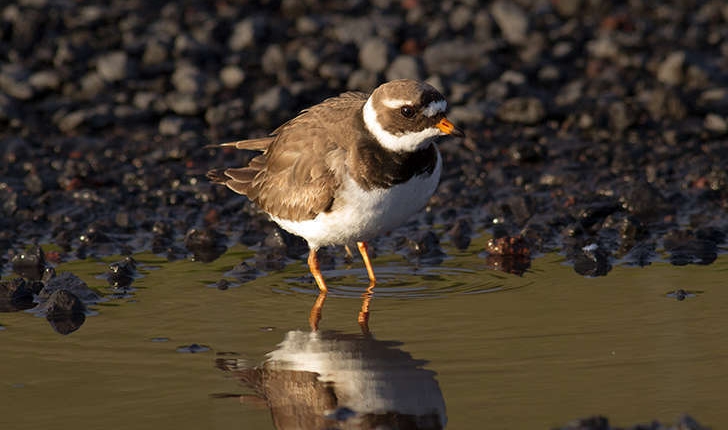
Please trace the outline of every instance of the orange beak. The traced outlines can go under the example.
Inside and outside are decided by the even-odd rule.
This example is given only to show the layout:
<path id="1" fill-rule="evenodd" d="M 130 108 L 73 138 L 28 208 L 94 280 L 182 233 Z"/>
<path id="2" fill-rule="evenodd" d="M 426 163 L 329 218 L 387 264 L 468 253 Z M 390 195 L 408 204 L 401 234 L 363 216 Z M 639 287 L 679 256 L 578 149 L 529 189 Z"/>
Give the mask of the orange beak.
<path id="1" fill-rule="evenodd" d="M 445 134 L 449 135 L 458 136 L 464 136 L 464 133 L 446 118 L 443 117 L 436 125 L 439 130 Z"/>

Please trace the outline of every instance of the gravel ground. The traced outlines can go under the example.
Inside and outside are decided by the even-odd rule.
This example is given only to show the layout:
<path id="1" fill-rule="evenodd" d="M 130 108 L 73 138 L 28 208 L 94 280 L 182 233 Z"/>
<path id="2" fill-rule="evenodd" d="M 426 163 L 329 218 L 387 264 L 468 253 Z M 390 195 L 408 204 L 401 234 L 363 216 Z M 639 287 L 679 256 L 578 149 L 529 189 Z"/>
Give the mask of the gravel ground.
<path id="1" fill-rule="evenodd" d="M 206 144 L 264 135 L 305 107 L 348 89 L 369 90 L 383 81 L 398 78 L 424 79 L 441 89 L 451 104 L 450 118 L 466 130 L 467 138 L 442 141 L 445 168 L 441 184 L 427 212 L 405 228 L 373 244 L 385 251 L 394 250 L 418 258 L 441 254 L 440 241 L 466 248 L 474 231 L 491 231 L 496 242 L 489 245 L 494 267 L 521 274 L 534 255 L 559 249 L 581 274 L 606 275 L 614 264 L 646 265 L 665 256 L 674 264 L 709 264 L 715 259 L 728 233 L 728 7 L 723 1 L 689 1 L 660 4 L 640 1 L 558 0 L 495 1 L 484 6 L 475 1 L 327 1 L 213 2 L 21 0 L 0 7 L 0 263 L 5 273 L 29 243 L 58 245 L 57 260 L 150 250 L 174 258 L 214 259 L 233 243 L 263 244 L 257 265 L 277 267 L 305 252 L 304 243 L 278 230 L 243 197 L 208 183 L 203 174 L 210 167 L 244 163 L 252 154 L 203 148 Z M 445 234 L 429 235 L 432 224 L 444 225 Z"/>

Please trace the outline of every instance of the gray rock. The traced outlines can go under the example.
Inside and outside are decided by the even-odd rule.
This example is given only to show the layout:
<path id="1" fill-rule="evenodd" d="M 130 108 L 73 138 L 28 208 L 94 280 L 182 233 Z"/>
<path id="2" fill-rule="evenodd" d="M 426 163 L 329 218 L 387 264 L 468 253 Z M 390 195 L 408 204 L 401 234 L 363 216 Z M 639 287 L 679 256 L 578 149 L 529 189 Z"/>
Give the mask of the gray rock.
<path id="1" fill-rule="evenodd" d="M 529 24 L 528 17 L 521 7 L 516 4 L 516 3 L 504 0 L 497 0 L 491 6 L 490 11 L 493 18 L 500 29 L 503 36 L 506 41 L 513 45 L 523 45 L 527 40 L 527 35 Z"/>
<path id="2" fill-rule="evenodd" d="M 159 40 L 152 39 L 147 43 L 142 56 L 142 63 L 146 66 L 154 66 L 162 64 L 169 59 L 169 49 L 168 45 Z"/>
<path id="3" fill-rule="evenodd" d="M 265 72 L 271 75 L 278 75 L 286 72 L 286 57 L 280 45 L 276 44 L 272 44 L 267 47 L 262 57 L 261 62 L 262 67 Z"/>
<path id="4" fill-rule="evenodd" d="M 38 299 L 42 301 L 48 300 L 53 293 L 60 290 L 66 290 L 72 293 L 85 303 L 93 303 L 101 301 L 101 296 L 91 289 L 88 286 L 85 282 L 71 272 L 64 272 L 47 281 L 44 287 L 38 295 Z"/>
<path id="5" fill-rule="evenodd" d="M 625 103 L 621 101 L 615 101 L 610 104 L 608 109 L 609 123 L 611 128 L 618 133 L 621 133 L 634 123 L 634 115 Z"/>
<path id="6" fill-rule="evenodd" d="M 223 68 L 220 72 L 220 79 L 222 82 L 224 87 L 228 89 L 235 89 L 239 87 L 244 82 L 245 78 L 245 74 L 243 70 L 239 67 L 235 65 L 228 65 Z"/>
<path id="7" fill-rule="evenodd" d="M 70 291 L 65 289 L 61 289 L 55 291 L 49 296 L 47 300 L 38 310 L 41 314 L 45 313 L 48 318 L 58 318 L 68 314 L 83 313 L 86 311 L 86 307 L 80 298 Z"/>
<path id="8" fill-rule="evenodd" d="M 43 70 L 32 74 L 29 79 L 30 85 L 37 91 L 50 91 L 57 90 L 60 86 L 61 79 L 59 73 L 54 70 Z"/>
<path id="9" fill-rule="evenodd" d="M 374 73 L 378 73 L 384 71 L 388 65 L 390 54 L 390 48 L 387 42 L 377 36 L 369 39 L 364 43 L 359 52 L 359 62 L 364 69 Z"/>
<path id="10" fill-rule="evenodd" d="M 587 51 L 594 57 L 604 59 L 615 59 L 619 54 L 619 46 L 613 41 L 611 37 L 605 35 L 590 41 L 587 44 Z"/>
<path id="11" fill-rule="evenodd" d="M 713 113 L 709 113 L 705 118 L 704 123 L 704 127 L 708 130 L 715 133 L 720 134 L 725 134 L 728 130 L 728 123 L 725 118 L 717 114 Z"/>
<path id="12" fill-rule="evenodd" d="M 240 51 L 253 46 L 263 35 L 265 30 L 265 21 L 259 17 L 249 17 L 237 23 L 234 27 L 231 35 L 228 41 L 229 48 L 233 51 Z"/>
<path id="13" fill-rule="evenodd" d="M 451 75 L 463 69 L 468 70 L 474 69 L 485 70 L 487 65 L 488 60 L 486 54 L 486 45 L 481 43 L 470 43 L 459 40 L 440 42 L 432 44 L 426 47 L 422 55 L 423 61 L 428 74 L 434 74 Z"/>
<path id="14" fill-rule="evenodd" d="M 538 98 L 532 97 L 517 97 L 506 100 L 497 110 L 496 114 L 501 121 L 513 123 L 534 124 L 541 122 L 545 118 L 546 114 L 543 104 Z"/>
<path id="15" fill-rule="evenodd" d="M 682 51 L 677 51 L 668 55 L 660 64 L 657 69 L 656 78 L 661 82 L 668 85 L 674 85 L 672 86 L 680 85 L 683 81 L 684 74 L 683 69 L 685 61 L 685 53 Z"/>
<path id="16" fill-rule="evenodd" d="M 90 71 L 83 76 L 80 81 L 81 86 L 79 95 L 86 100 L 90 100 L 94 98 L 104 90 L 106 86 L 106 82 L 105 82 L 97 71 Z"/>
<path id="17" fill-rule="evenodd" d="M 58 127 L 61 131 L 65 133 L 69 133 L 80 126 L 89 116 L 89 111 L 81 109 L 69 113 L 63 116 L 58 123 Z"/>
<path id="18" fill-rule="evenodd" d="M 205 119 L 208 124 L 212 126 L 216 126 L 230 122 L 239 120 L 245 116 L 244 105 L 242 99 L 235 99 L 228 102 L 208 108 L 205 114 Z"/>
<path id="19" fill-rule="evenodd" d="M 298 51 L 297 55 L 297 59 L 300 64 L 305 70 L 313 72 L 319 67 L 321 59 L 319 54 L 308 46 L 303 46 Z"/>
<path id="20" fill-rule="evenodd" d="M 581 10 L 582 2 L 581 0 L 559 0 L 551 2 L 551 3 L 558 13 L 562 16 L 566 18 L 570 18 L 577 14 Z"/>
<path id="21" fill-rule="evenodd" d="M 562 107 L 574 105 L 576 103 L 583 97 L 584 91 L 583 92 L 584 84 L 583 80 L 575 80 L 568 83 L 561 88 L 554 99 L 556 106 Z"/>
<path id="22" fill-rule="evenodd" d="M 368 92 L 373 90 L 373 88 L 377 86 L 378 81 L 377 78 L 377 74 L 363 69 L 357 69 L 352 72 L 349 76 L 347 83 L 347 89 L 351 90 L 355 90 Z"/>
<path id="23" fill-rule="evenodd" d="M 171 83 L 178 92 L 184 94 L 196 94 L 201 93 L 205 77 L 196 66 L 188 64 L 181 64 L 176 67 L 174 72 L 171 77 Z"/>
<path id="24" fill-rule="evenodd" d="M 98 57 L 96 65 L 99 75 L 107 82 L 114 82 L 122 80 L 128 77 L 130 72 L 130 63 L 126 52 L 122 51 L 115 51 Z"/>
<path id="25" fill-rule="evenodd" d="M 20 100 L 27 100 L 33 97 L 34 93 L 32 86 L 28 82 L 29 71 L 18 64 L 5 64 L 0 67 L 0 90 L 10 96 Z"/>
<path id="26" fill-rule="evenodd" d="M 164 136 L 173 136 L 178 135 L 182 132 L 184 124 L 184 119 L 180 117 L 176 116 L 167 116 L 160 120 L 158 129 L 160 134 Z"/>
<path id="27" fill-rule="evenodd" d="M 399 55 L 392 63 L 386 71 L 386 79 L 389 81 L 399 79 L 407 79 L 422 80 L 422 70 L 416 58 L 408 55 Z"/>
<path id="28" fill-rule="evenodd" d="M 284 86 L 274 86 L 255 96 L 252 106 L 252 111 L 273 112 L 290 108 L 291 98 L 289 91 Z"/>
<path id="29" fill-rule="evenodd" d="M 196 115 L 200 113 L 204 110 L 200 97 L 194 94 L 189 94 L 177 92 L 171 92 L 166 95 L 165 100 L 168 107 L 174 112 L 180 115 Z"/>
<path id="30" fill-rule="evenodd" d="M 457 124 L 476 124 L 482 122 L 485 118 L 484 108 L 475 104 L 470 104 L 465 106 L 455 106 L 451 108 L 448 114 L 448 119 Z"/>
<path id="31" fill-rule="evenodd" d="M 453 30 L 457 31 L 461 31 L 467 27 L 470 23 L 473 18 L 473 12 L 472 8 L 466 5 L 462 4 L 455 7 L 449 15 L 448 20 L 450 26 Z"/>

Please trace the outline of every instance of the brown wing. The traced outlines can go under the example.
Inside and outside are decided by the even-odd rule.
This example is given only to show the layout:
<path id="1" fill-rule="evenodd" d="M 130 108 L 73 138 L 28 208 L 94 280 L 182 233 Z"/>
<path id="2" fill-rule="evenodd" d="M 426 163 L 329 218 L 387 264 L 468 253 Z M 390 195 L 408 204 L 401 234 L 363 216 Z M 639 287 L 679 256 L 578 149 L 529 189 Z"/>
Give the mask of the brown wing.
<path id="1" fill-rule="evenodd" d="M 234 142 L 228 145 L 243 149 L 257 149 L 265 144 L 265 152 L 251 160 L 249 166 L 224 170 L 224 178 L 217 169 L 207 174 L 212 179 L 223 183 L 236 192 L 246 195 L 268 213 L 279 218 L 297 221 L 311 219 L 320 213 L 328 211 L 333 203 L 336 191 L 343 177 L 346 154 L 352 144 L 350 134 L 351 124 L 365 102 L 367 95 L 362 93 L 345 93 L 337 97 L 331 98 L 302 112 L 296 117 L 276 129 L 267 142 L 261 142 L 262 139 Z"/>

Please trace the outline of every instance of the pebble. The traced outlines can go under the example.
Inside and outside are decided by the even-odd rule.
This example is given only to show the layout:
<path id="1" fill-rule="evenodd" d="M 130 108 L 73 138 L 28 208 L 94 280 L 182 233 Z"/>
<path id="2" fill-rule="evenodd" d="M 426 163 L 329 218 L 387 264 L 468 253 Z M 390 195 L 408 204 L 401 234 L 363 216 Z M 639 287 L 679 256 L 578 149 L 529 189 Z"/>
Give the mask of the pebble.
<path id="1" fill-rule="evenodd" d="M 523 45 L 527 40 L 527 34 L 529 26 L 529 22 L 528 17 L 522 8 L 516 3 L 504 0 L 497 0 L 491 4 L 490 11 L 493 18 L 500 29 L 505 40 L 511 44 L 516 45 Z"/>

